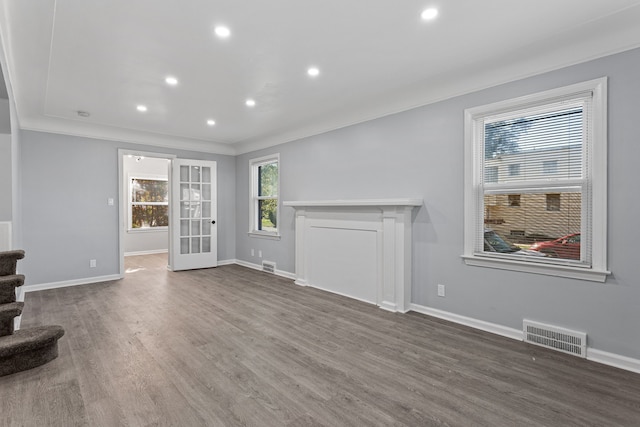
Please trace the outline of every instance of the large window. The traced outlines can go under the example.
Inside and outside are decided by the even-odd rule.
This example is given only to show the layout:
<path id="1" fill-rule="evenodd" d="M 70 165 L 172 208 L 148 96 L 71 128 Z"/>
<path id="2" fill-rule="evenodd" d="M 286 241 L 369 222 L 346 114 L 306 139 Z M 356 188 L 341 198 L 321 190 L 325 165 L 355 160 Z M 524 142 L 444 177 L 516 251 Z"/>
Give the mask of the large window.
<path id="1" fill-rule="evenodd" d="M 279 183 L 279 155 L 275 155 L 256 159 L 250 161 L 251 175 L 251 212 L 250 233 L 256 235 L 278 237 L 278 222 L 279 212 L 278 205 Z"/>
<path id="2" fill-rule="evenodd" d="M 467 174 L 465 178 L 465 259 L 468 264 L 604 281 L 606 277 L 606 149 L 606 79 L 600 79 L 543 93 L 471 109 L 465 112 L 465 162 Z M 565 250 L 570 241 L 574 245 L 571 251 Z M 505 244 L 489 244 L 498 240 Z M 512 230 L 522 231 L 513 235 Z"/>
<path id="3" fill-rule="evenodd" d="M 129 199 L 129 230 L 155 229 L 168 226 L 168 182 L 166 178 L 156 178 L 137 176 L 130 176 L 129 181 L 130 196 Z"/>

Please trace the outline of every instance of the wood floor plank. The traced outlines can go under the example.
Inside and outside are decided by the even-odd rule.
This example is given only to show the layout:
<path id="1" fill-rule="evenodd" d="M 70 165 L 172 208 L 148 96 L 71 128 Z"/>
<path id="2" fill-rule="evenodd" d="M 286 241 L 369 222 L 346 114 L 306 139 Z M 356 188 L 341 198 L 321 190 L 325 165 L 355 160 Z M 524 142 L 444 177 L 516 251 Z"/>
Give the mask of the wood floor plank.
<path id="1" fill-rule="evenodd" d="M 127 257 L 124 280 L 28 293 L 21 327 L 60 323 L 67 332 L 59 342 L 59 357 L 45 366 L 0 378 L 0 426 L 310 426 L 640 426 L 640 379 L 639 375 L 415 313 L 393 314 L 371 305 L 315 289 L 296 286 L 290 280 L 234 265 L 175 273 L 166 270 L 166 255 Z"/>

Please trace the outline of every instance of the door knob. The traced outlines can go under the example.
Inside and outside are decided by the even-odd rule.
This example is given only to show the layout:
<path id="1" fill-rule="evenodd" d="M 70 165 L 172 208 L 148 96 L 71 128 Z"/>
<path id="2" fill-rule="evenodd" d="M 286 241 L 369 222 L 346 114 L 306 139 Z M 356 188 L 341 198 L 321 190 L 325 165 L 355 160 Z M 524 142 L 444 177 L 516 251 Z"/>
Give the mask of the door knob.
<path id="1" fill-rule="evenodd" d="M 216 222 L 217 221 L 213 220 L 212 219 L 211 224 L 215 224 Z"/>

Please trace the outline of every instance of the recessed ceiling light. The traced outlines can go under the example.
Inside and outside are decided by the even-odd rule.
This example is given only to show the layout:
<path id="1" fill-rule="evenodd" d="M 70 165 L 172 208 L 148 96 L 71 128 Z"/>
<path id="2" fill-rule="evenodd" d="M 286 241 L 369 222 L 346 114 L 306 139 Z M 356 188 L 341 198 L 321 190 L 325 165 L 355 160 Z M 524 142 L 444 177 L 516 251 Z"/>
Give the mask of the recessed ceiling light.
<path id="1" fill-rule="evenodd" d="M 250 107 L 254 107 L 256 105 L 256 101 L 252 99 L 247 99 L 245 103 L 246 105 Z"/>
<path id="2" fill-rule="evenodd" d="M 137 107 L 136 107 L 139 112 L 145 112 L 149 109 L 144 105 L 137 105 Z"/>
<path id="3" fill-rule="evenodd" d="M 207 125 L 212 126 L 216 125 L 215 124 L 215 121 L 212 119 L 208 119 L 207 121 Z"/>
<path id="4" fill-rule="evenodd" d="M 170 85 L 173 86 L 177 85 L 178 83 L 178 79 L 172 76 L 169 76 L 165 78 L 165 82 Z"/>
<path id="5" fill-rule="evenodd" d="M 309 69 L 308 67 L 307 73 L 309 76 L 314 77 L 318 76 L 320 74 L 320 70 L 316 67 L 310 67 Z"/>
<path id="6" fill-rule="evenodd" d="M 438 14 L 438 10 L 435 8 L 426 8 L 421 14 L 421 18 L 424 20 L 431 20 L 435 18 Z"/>
<path id="7" fill-rule="evenodd" d="M 227 38 L 229 37 L 231 33 L 229 28 L 225 26 L 216 26 L 214 29 L 215 34 L 219 37 L 222 38 Z"/>

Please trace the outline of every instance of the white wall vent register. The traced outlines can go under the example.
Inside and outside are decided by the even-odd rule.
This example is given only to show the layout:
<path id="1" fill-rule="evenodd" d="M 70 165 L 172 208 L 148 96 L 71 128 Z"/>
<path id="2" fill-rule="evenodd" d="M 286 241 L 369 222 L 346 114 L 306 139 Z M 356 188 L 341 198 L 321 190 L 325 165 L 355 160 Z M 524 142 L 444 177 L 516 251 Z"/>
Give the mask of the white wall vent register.
<path id="1" fill-rule="evenodd" d="M 523 320 L 523 331 L 524 341 L 541 346 L 581 357 L 586 359 L 586 348 L 587 336 L 585 332 L 574 331 L 559 327 L 544 324 L 527 320 Z"/>

